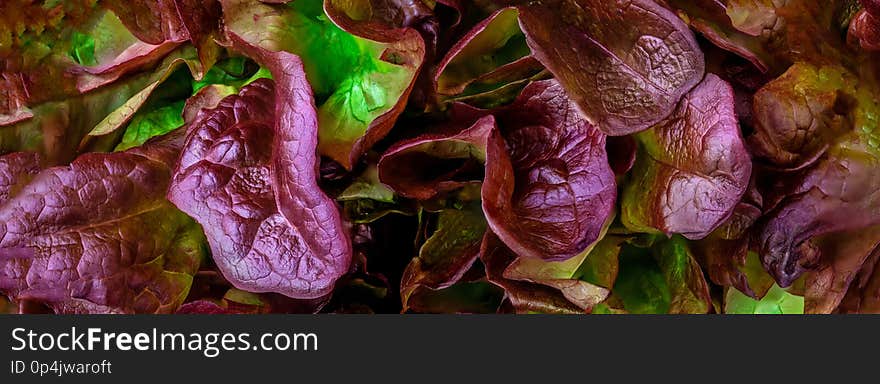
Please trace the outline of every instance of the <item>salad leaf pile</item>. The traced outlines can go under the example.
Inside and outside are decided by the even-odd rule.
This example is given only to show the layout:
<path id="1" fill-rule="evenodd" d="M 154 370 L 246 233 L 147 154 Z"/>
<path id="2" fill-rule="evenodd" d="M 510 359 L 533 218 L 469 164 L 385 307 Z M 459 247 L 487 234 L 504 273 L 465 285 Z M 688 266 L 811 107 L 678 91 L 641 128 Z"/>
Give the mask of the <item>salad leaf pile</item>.
<path id="1" fill-rule="evenodd" d="M 10 0 L 0 3 L 0 294 L 0 311 L 8 313 L 619 313 L 708 314 L 878 313 L 880 305 L 880 0 Z"/>

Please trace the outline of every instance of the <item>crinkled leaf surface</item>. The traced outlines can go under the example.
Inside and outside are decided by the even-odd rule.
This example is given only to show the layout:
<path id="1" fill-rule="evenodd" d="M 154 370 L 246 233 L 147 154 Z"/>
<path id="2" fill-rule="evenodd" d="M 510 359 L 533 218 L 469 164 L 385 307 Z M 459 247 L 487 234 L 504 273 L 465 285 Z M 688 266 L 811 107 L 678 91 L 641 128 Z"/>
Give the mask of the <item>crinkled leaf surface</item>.
<path id="1" fill-rule="evenodd" d="M 650 0 L 542 0 L 519 6 L 521 25 L 534 56 L 554 74 L 583 114 L 598 128 L 609 135 L 623 135 L 648 129 L 668 116 L 673 110 L 681 97 L 700 82 L 704 72 L 704 57 L 692 33 L 682 21 L 671 12 Z"/>
<path id="2" fill-rule="evenodd" d="M 126 152 L 83 155 L 68 166 L 44 169 L 0 205 L 0 289 L 18 301 L 38 301 L 61 313 L 172 313 L 183 301 L 204 255 L 202 244 L 204 237 L 199 226 L 165 199 L 164 194 L 170 179 L 175 150 L 179 148 L 179 140 L 173 137 Z M 10 177 L 8 167 L 3 176 Z M 21 155 L 9 154 L 4 159 Z"/>
<path id="3" fill-rule="evenodd" d="M 751 159 L 744 145 L 734 111 L 732 90 L 728 83 L 710 73 L 702 83 L 684 97 L 672 115 L 652 129 L 637 136 L 641 149 L 631 179 L 623 191 L 622 204 L 622 220 L 628 228 L 639 232 L 658 231 L 668 234 L 679 233 L 691 239 L 703 239 L 730 216 L 748 187 L 751 171 Z"/>
<path id="4" fill-rule="evenodd" d="M 490 136 L 488 141 L 486 177 L 483 186 L 483 208 L 491 229 L 519 256 L 551 260 L 564 260 L 578 255 L 599 239 L 600 232 L 611 217 L 616 198 L 615 176 L 608 163 L 605 147 L 605 136 L 577 113 L 574 103 L 567 97 L 560 84 L 552 80 L 531 83 L 513 104 L 496 112 L 502 132 L 501 136 Z"/>
<path id="5" fill-rule="evenodd" d="M 41 167 L 39 154 L 31 152 L 13 152 L 0 157 L 0 204 L 17 194 L 19 189 L 28 183 L 33 176 L 40 171 Z"/>
<path id="6" fill-rule="evenodd" d="M 352 252 L 348 231 L 342 222 L 336 204 L 318 188 L 316 172 L 317 121 L 312 96 L 299 58 L 286 52 L 273 52 L 248 44 L 235 35 L 230 35 L 238 49 L 247 53 L 269 68 L 276 80 L 260 79 L 243 88 L 238 95 L 228 96 L 214 109 L 202 111 L 190 125 L 186 144 L 168 194 L 170 200 L 201 223 L 205 229 L 215 261 L 227 279 L 240 289 L 255 292 L 275 292 L 296 298 L 317 298 L 330 292 L 336 280 L 348 270 Z"/>
<path id="7" fill-rule="evenodd" d="M 852 89 L 853 76 L 839 66 L 827 66 L 819 67 L 804 63 L 796 63 L 784 74 L 760 89 L 754 96 L 753 113 L 755 124 L 755 133 L 749 137 L 750 148 L 759 159 L 780 168 L 801 168 L 815 162 L 834 141 L 839 136 L 848 129 L 847 102 L 846 95 L 854 92 L 842 92 L 847 89 Z"/>

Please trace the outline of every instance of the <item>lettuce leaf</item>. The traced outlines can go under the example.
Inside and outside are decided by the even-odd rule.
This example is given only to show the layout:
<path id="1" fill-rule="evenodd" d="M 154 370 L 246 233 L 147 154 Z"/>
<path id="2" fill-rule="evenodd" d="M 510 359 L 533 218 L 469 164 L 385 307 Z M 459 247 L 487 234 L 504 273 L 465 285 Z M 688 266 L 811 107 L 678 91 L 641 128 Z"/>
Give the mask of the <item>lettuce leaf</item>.
<path id="1" fill-rule="evenodd" d="M 624 135 L 648 129 L 670 115 L 681 97 L 700 82 L 704 72 L 704 57 L 691 31 L 672 13 L 650 0 L 623 1 L 573 0 L 533 1 L 519 7 L 521 25 L 534 56 L 552 72 L 589 122 L 608 135 Z"/>
<path id="2" fill-rule="evenodd" d="M 631 179 L 624 188 L 622 200 L 622 221 L 631 230 L 639 232 L 659 232 L 667 234 L 681 234 L 690 239 L 702 239 L 728 219 L 747 189 L 751 175 L 751 160 L 743 142 L 734 111 L 733 92 L 729 84 L 710 73 L 702 83 L 684 97 L 672 115 L 652 129 L 636 135 L 641 148 Z"/>
<path id="3" fill-rule="evenodd" d="M 350 169 L 365 151 L 387 134 L 405 106 L 425 54 L 424 41 L 417 31 L 410 29 L 388 31 L 382 40 L 371 40 L 376 36 L 360 37 L 340 28 L 334 21 L 345 27 L 348 22 L 330 18 L 338 13 L 324 13 L 321 0 L 301 0 L 282 6 L 243 0 L 223 0 L 223 11 L 227 29 L 251 43 L 273 51 L 287 51 L 301 56 L 318 105 L 319 135 L 319 152 Z"/>
<path id="4" fill-rule="evenodd" d="M 273 52 L 249 44 L 236 35 L 230 34 L 235 47 L 269 68 L 275 80 L 261 79 L 246 86 L 236 95 L 226 97 L 216 108 L 202 111 L 189 126 L 186 143 L 168 193 L 170 200 L 201 223 L 206 232 L 215 262 L 226 278 L 237 288 L 253 292 L 277 292 L 294 298 L 313 299 L 330 293 L 336 280 L 348 270 L 352 252 L 348 229 L 343 225 L 337 205 L 317 186 L 316 170 L 317 122 L 313 99 L 299 58 L 286 52 Z"/>
<path id="5" fill-rule="evenodd" d="M 42 303 L 58 313 L 171 313 L 182 304 L 205 253 L 202 244 L 204 237 L 198 225 L 164 198 L 176 152 L 180 145 L 179 135 L 173 134 L 125 152 L 82 155 L 68 166 L 47 168 L 34 175 L 33 156 L 16 153 L 3 156 L 3 164 L 25 155 L 31 163 L 17 178 L 32 179 L 12 191 L 0 204 L 0 289 L 17 301 L 32 301 Z M 1 167 L 4 179 L 16 176 L 13 168 Z"/>

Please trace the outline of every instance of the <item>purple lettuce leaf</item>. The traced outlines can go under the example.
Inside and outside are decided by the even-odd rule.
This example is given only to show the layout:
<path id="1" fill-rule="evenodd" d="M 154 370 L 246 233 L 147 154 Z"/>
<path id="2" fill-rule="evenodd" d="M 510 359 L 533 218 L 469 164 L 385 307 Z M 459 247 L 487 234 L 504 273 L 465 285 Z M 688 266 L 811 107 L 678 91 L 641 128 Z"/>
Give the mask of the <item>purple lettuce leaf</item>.
<path id="1" fill-rule="evenodd" d="M 708 74 L 703 82 L 687 94 L 671 116 L 650 130 L 637 135 L 641 150 L 631 179 L 624 189 L 622 200 L 622 221 L 631 230 L 643 232 L 679 233 L 690 239 L 703 239 L 730 217 L 748 187 L 751 174 L 751 158 L 745 147 L 734 111 L 733 92 L 730 85 L 713 74 Z"/>
<path id="2" fill-rule="evenodd" d="M 519 256 L 551 260 L 564 260 L 578 255 L 598 240 L 601 230 L 611 218 L 617 191 L 614 173 L 609 166 L 605 149 L 605 136 L 579 115 L 573 102 L 567 97 L 560 84 L 552 79 L 529 84 L 514 103 L 496 112 L 502 135 L 490 135 L 488 142 L 486 175 L 483 186 L 483 208 L 491 229 Z"/>
<path id="3" fill-rule="evenodd" d="M 449 191 L 480 180 L 481 175 L 473 171 L 474 166 L 485 162 L 485 174 L 482 187 L 483 211 L 492 230 L 520 256 L 549 260 L 564 260 L 579 254 L 599 239 L 600 232 L 610 218 L 616 197 L 616 182 L 605 152 L 605 136 L 578 114 L 573 104 L 556 81 L 549 80 L 531 83 L 511 106 L 491 110 L 477 110 L 461 104 L 454 105 L 454 121 L 476 121 L 469 129 L 427 135 L 395 145 L 380 159 L 379 170 L 380 179 L 401 195 L 421 199 L 428 199 L 443 191 Z M 498 119 L 500 128 L 495 129 L 493 116 Z"/>
<path id="4" fill-rule="evenodd" d="M 791 179 L 791 191 L 771 210 L 767 212 L 756 233 L 758 249 L 765 267 L 773 274 L 780 286 L 787 287 L 805 271 L 814 268 L 820 253 L 810 241 L 813 237 L 836 232 L 856 229 L 878 223 L 880 217 L 880 160 L 858 145 L 850 145 L 842 148 L 836 147 L 831 149 L 823 160 L 813 168 Z"/>
<path id="5" fill-rule="evenodd" d="M 23 187 L 12 189 L 12 195 L 0 205 L 0 289 L 16 301 L 41 303 L 59 313 L 170 313 L 182 304 L 205 253 L 203 246 L 204 237 L 199 226 L 164 198 L 176 153 L 180 146 L 179 135 L 172 134 L 129 151 L 105 154 L 95 153 L 79 156 L 71 165 L 44 169 Z M 4 159 L 21 155 L 9 154 Z"/>
<path id="6" fill-rule="evenodd" d="M 29 180 L 41 170 L 40 158 L 38 154 L 33 152 L 13 152 L 0 157 L 0 206 L 10 198 L 17 194 L 19 189 L 31 181 Z"/>
<path id="7" fill-rule="evenodd" d="M 234 46 L 270 69 L 275 80 L 260 79 L 243 88 L 238 94 L 226 98 L 214 109 L 202 111 L 190 125 L 186 143 L 168 194 L 172 202 L 200 222 L 205 229 L 215 262 L 226 278 L 237 288 L 253 292 L 277 292 L 294 298 L 309 299 L 324 296 L 332 290 L 336 280 L 348 270 L 352 253 L 348 230 L 342 221 L 337 206 L 317 185 L 317 118 L 310 88 L 298 57 L 285 52 L 273 52 L 249 44 L 236 35 L 229 33 Z"/>
<path id="8" fill-rule="evenodd" d="M 549 0 L 520 5 L 520 24 L 535 57 L 553 73 L 589 121 L 608 135 L 624 135 L 648 129 L 670 115 L 681 97 L 700 82 L 704 72 L 704 57 L 692 33 L 682 21 L 671 12 L 649 0 L 624 1 L 572 0 Z"/>
<path id="9" fill-rule="evenodd" d="M 774 284 L 774 280 L 764 269 L 757 254 L 749 251 L 751 229 L 756 220 L 762 215 L 763 199 L 753 183 L 743 198 L 734 210 L 730 218 L 704 239 L 692 243 L 692 251 L 702 265 L 710 279 L 718 286 L 733 287 L 750 298 L 761 299 Z"/>

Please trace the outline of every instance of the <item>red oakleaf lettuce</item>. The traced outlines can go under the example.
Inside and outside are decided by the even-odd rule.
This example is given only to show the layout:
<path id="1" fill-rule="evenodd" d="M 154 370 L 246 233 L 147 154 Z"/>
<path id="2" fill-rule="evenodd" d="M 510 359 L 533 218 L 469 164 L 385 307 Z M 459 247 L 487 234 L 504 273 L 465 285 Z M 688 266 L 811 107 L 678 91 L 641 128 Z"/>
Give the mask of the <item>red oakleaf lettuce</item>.
<path id="1" fill-rule="evenodd" d="M 204 237 L 198 225 L 163 198 L 180 141 L 172 135 L 126 152 L 82 155 L 68 166 L 49 168 L 42 171 L 23 187 L 13 189 L 10 198 L 0 205 L 0 290 L 17 300 L 39 302 L 59 313 L 172 313 L 183 301 L 204 255 L 202 244 Z M 9 154 L 4 159 L 22 155 Z M 6 168 L 3 177 L 11 176 Z"/>
<path id="2" fill-rule="evenodd" d="M 624 189 L 622 200 L 622 221 L 630 229 L 641 232 L 659 231 L 668 234 L 679 233 L 690 239 L 701 239 L 717 228 L 730 216 L 748 187 L 751 174 L 751 159 L 745 148 L 734 111 L 733 92 L 730 85 L 713 74 L 708 74 L 703 82 L 686 95 L 672 115 L 652 129 L 636 135 L 642 150 L 639 156 L 631 179 Z"/>
<path id="3" fill-rule="evenodd" d="M 644 130 L 663 120 L 673 111 L 679 99 L 699 82 L 704 72 L 704 57 L 692 33 L 683 22 L 671 12 L 650 0 L 549 0 L 531 2 L 520 6 L 520 23 L 534 56 L 553 73 L 589 121 L 605 133 L 611 135 L 623 135 Z"/>
<path id="4" fill-rule="evenodd" d="M 605 149 L 605 136 L 579 115 L 573 101 L 566 96 L 561 85 L 553 80 L 532 82 L 511 105 L 496 112 L 502 132 L 500 136 L 489 136 L 486 160 L 486 174 L 483 186 L 483 208 L 490 227 L 519 256 L 553 260 L 564 260 L 579 254 L 599 239 L 600 232 L 612 215 L 617 193 L 614 173 L 609 166 Z"/>
<path id="5" fill-rule="evenodd" d="M 609 165 L 605 149 L 605 136 L 578 114 L 574 105 L 555 80 L 532 82 L 510 106 L 493 110 L 477 110 L 461 104 L 454 105 L 456 120 L 478 121 L 469 128 L 458 132 L 427 135 L 398 144 L 385 153 L 379 165 L 379 178 L 402 195 L 424 199 L 478 180 L 480 175 L 470 171 L 476 162 L 485 162 L 485 174 L 481 193 L 484 212 L 490 227 L 519 256 L 551 260 L 564 260 L 579 254 L 598 239 L 601 231 L 611 216 L 616 197 L 615 176 Z M 499 122 L 499 128 L 495 129 L 493 117 L 485 115 L 493 115 Z"/>
<path id="6" fill-rule="evenodd" d="M 336 280 L 348 270 L 352 252 L 348 231 L 334 202 L 318 188 L 316 172 L 317 120 L 311 92 L 299 58 L 286 52 L 271 52 L 244 42 L 237 35 L 229 34 L 235 46 L 269 68 L 275 80 L 260 79 L 243 88 L 237 95 L 228 96 L 214 109 L 202 111 L 190 125 L 186 144 L 168 194 L 169 199 L 203 225 L 216 263 L 228 280 L 239 289 L 255 292 L 275 292 L 296 298 L 316 298 L 330 293 Z"/>

